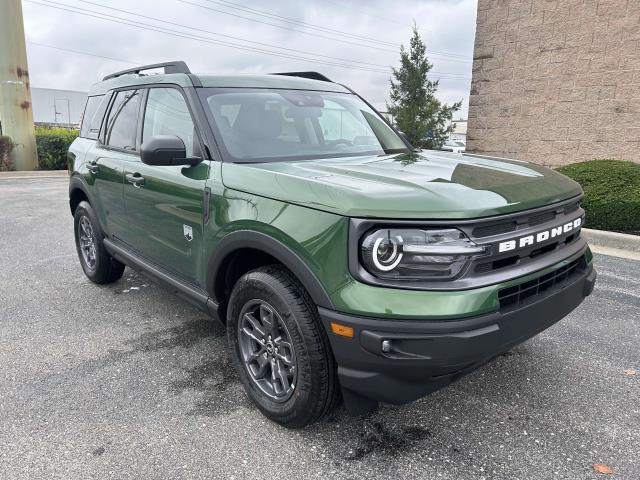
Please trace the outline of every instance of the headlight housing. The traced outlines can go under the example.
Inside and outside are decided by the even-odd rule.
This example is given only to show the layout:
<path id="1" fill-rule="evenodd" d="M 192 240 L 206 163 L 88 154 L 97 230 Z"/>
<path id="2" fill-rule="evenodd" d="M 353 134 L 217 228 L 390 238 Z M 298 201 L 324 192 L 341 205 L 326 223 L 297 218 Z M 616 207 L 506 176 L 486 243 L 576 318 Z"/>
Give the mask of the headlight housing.
<path id="1" fill-rule="evenodd" d="M 372 231 L 363 237 L 360 247 L 361 262 L 367 271 L 378 278 L 390 280 L 447 280 L 455 278 L 460 274 L 471 259 L 487 254 L 486 247 L 480 246 L 471 241 L 462 231 L 455 229 L 426 229 L 386 228 Z"/>

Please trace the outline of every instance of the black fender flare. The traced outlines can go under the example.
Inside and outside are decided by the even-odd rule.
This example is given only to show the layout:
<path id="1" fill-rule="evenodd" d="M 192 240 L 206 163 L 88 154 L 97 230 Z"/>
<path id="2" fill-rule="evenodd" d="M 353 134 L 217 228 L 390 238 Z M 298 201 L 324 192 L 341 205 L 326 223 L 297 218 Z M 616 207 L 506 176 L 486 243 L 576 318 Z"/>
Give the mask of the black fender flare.
<path id="1" fill-rule="evenodd" d="M 208 262 L 206 288 L 216 303 L 221 301 L 215 297 L 215 280 L 226 258 L 235 251 L 245 248 L 249 248 L 259 250 L 274 257 L 293 273 L 305 288 L 317 306 L 332 310 L 336 310 L 324 287 L 315 274 L 297 254 L 281 242 L 266 234 L 252 230 L 239 230 L 228 234 L 222 238 L 216 246 L 214 252 Z"/>
<path id="2" fill-rule="evenodd" d="M 86 183 L 80 176 L 76 175 L 70 178 L 69 185 L 69 202 L 71 202 L 71 197 L 73 191 L 77 190 L 81 190 L 87 198 L 91 204 L 93 204 L 93 200 L 92 196 L 89 192 L 89 188 L 88 188 Z M 69 205 L 71 210 L 71 203 Z"/>
<path id="3" fill-rule="evenodd" d="M 88 201 L 95 209 L 97 204 L 95 203 L 93 195 L 90 187 L 83 178 L 79 175 L 75 175 L 70 178 L 69 185 L 69 206 L 72 216 L 73 212 L 71 209 L 71 196 L 74 190 L 78 190 L 82 191 L 86 197 Z M 98 216 L 98 220 L 100 224 L 100 228 L 102 231 L 104 236 L 108 237 L 107 231 L 99 215 Z"/>

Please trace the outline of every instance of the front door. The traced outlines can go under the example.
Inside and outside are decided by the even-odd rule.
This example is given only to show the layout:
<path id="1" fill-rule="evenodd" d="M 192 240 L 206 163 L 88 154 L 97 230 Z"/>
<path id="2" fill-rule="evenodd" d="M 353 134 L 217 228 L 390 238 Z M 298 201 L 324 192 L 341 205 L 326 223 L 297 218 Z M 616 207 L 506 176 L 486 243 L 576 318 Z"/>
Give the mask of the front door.
<path id="1" fill-rule="evenodd" d="M 195 166 L 151 166 L 142 163 L 139 157 L 133 157 L 124 163 L 125 182 L 124 187 L 125 209 L 128 225 L 126 236 L 122 239 L 144 257 L 156 264 L 177 274 L 185 280 L 197 285 L 202 265 L 203 243 L 203 198 L 209 171 L 209 161 L 204 161 Z M 141 142 L 155 135 L 175 135 L 181 138 L 185 144 L 188 157 L 201 156 L 201 145 L 186 101 L 180 88 L 154 87 L 147 90 L 141 130 Z"/>

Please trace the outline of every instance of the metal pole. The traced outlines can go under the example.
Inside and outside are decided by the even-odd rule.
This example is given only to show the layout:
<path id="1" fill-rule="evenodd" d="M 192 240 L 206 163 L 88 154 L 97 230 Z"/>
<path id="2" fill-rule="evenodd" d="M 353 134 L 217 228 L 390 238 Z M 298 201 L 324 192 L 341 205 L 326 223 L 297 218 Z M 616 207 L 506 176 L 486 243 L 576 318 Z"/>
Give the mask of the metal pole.
<path id="1" fill-rule="evenodd" d="M 16 170 L 35 170 L 38 166 L 27 60 L 21 0 L 1 0 L 2 6 L 0 16 L 0 119 L 3 135 L 8 135 L 12 140 L 15 146 L 10 157 Z"/>

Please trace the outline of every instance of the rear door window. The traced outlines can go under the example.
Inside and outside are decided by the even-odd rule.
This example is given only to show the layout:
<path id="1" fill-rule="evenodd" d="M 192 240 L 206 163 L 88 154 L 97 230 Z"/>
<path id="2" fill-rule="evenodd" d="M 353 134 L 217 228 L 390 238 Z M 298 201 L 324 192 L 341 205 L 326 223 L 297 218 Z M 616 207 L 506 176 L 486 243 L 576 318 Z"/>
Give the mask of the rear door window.
<path id="1" fill-rule="evenodd" d="M 111 147 L 121 149 L 135 151 L 136 147 L 137 128 L 141 97 L 141 92 L 137 90 L 118 91 L 111 107 L 106 126 L 105 144 Z"/>

